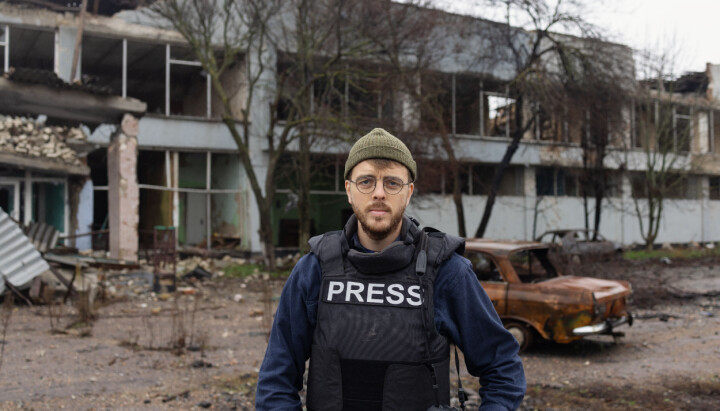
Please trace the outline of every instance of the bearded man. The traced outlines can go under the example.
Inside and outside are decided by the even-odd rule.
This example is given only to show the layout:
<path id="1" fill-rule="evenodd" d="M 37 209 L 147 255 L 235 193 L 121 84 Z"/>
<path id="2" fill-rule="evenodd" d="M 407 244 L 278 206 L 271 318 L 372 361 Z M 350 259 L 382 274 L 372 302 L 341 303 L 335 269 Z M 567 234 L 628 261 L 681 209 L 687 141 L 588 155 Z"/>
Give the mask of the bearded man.
<path id="1" fill-rule="evenodd" d="M 450 344 L 455 344 L 463 352 L 467 370 L 480 380 L 481 410 L 507 410 L 519 407 L 525 392 L 525 377 L 516 341 L 504 328 L 489 298 L 480 285 L 467 259 L 462 258 L 465 240 L 430 229 L 420 230 L 416 221 L 404 214 L 413 194 L 417 167 L 406 145 L 383 129 L 374 129 L 353 145 L 345 165 L 345 189 L 354 213 L 342 231 L 331 232 L 310 239 L 311 252 L 300 259 L 283 288 L 257 385 L 256 406 L 258 410 L 302 410 L 301 397 L 306 360 L 310 359 L 306 400 L 307 410 L 411 410 L 450 409 Z M 460 389 L 458 397 L 463 402 L 464 392 Z"/>

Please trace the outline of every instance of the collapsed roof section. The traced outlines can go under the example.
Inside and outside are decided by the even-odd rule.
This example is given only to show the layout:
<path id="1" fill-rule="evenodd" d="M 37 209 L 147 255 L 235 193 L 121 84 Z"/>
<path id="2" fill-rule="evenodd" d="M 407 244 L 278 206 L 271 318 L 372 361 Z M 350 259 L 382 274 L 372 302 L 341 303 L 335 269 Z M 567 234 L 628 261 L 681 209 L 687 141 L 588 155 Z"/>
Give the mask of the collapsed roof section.
<path id="1" fill-rule="evenodd" d="M 136 99 L 110 95 L 109 89 L 90 85 L 80 85 L 67 83 L 58 78 L 55 73 L 37 69 L 17 69 L 11 68 L 0 81 L 0 91 L 4 95 L 0 103 L 0 112 L 15 115 L 45 115 L 49 117 L 67 121 L 84 123 L 90 125 L 96 125 L 104 123 L 119 123 L 125 113 L 129 113 L 139 117 L 146 112 L 146 104 Z"/>
<path id="2" fill-rule="evenodd" d="M 87 142 L 87 137 L 81 129 L 75 127 L 61 126 L 47 126 L 37 121 L 15 117 L 0 117 L 0 164 L 6 164 L 21 167 L 79 175 L 89 175 L 89 168 L 80 161 L 77 152 L 67 144 Z"/>

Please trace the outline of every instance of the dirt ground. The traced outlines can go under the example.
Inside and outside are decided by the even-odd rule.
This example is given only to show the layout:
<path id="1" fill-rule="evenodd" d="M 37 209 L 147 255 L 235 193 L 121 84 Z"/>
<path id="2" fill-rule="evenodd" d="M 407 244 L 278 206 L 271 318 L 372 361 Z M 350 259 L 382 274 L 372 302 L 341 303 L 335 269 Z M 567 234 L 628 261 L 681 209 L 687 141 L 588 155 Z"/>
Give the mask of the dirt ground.
<path id="1" fill-rule="evenodd" d="M 1 333 L 0 409 L 239 409 L 253 409 L 254 387 L 266 344 L 266 334 L 283 282 L 263 280 L 260 274 L 246 280 L 216 277 L 187 290 L 196 294 L 155 295 L 149 292 L 143 276 L 105 274 L 105 288 L 112 287 L 115 297 L 95 309 L 96 318 L 91 327 L 78 321 L 78 309 L 72 305 L 16 306 L 2 309 L 2 319 L 10 319 L 4 337 Z M 629 280 L 634 288 L 633 312 L 638 316 L 633 326 L 625 329 L 627 336 L 616 343 L 609 337 L 591 338 L 567 345 L 540 343 L 522 354 L 529 387 L 521 409 L 564 410 L 646 409 L 663 410 L 717 410 L 720 406 L 720 258 L 702 260 L 634 263 L 623 260 L 588 264 L 573 268 L 576 274 Z M 478 385 L 468 375 L 463 375 L 464 386 L 477 389 Z M 477 403 L 480 399 L 473 394 L 470 402 Z"/>

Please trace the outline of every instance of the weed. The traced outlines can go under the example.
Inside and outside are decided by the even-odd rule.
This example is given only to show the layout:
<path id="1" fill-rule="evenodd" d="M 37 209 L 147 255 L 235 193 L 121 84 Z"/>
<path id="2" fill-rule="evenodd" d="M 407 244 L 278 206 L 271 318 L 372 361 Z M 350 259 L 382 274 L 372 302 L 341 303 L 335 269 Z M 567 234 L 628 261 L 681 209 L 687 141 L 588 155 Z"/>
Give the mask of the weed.
<path id="1" fill-rule="evenodd" d="M 2 333 L 2 339 L 0 339 L 0 372 L 2 369 L 2 365 L 4 357 L 5 348 L 6 344 L 6 337 L 10 322 L 13 313 L 14 305 L 14 296 L 9 292 L 5 295 L 4 299 L 1 313 L 0 314 L 0 326 Z"/>
<path id="2" fill-rule="evenodd" d="M 287 278 L 292 270 L 276 270 L 278 271 L 268 273 L 266 267 L 260 264 L 233 264 L 223 269 L 225 276 L 232 278 L 246 278 L 254 275 L 265 274 L 269 275 L 269 278 L 274 279 L 278 279 Z"/>
<path id="3" fill-rule="evenodd" d="M 720 248 L 717 247 L 713 249 L 681 248 L 677 248 L 668 250 L 660 249 L 648 251 L 649 250 L 631 250 L 623 252 L 623 257 L 628 260 L 643 260 L 667 258 L 671 259 L 696 259 L 706 257 L 720 256 Z"/>
<path id="4" fill-rule="evenodd" d="M 150 310 L 143 316 L 141 321 L 144 332 L 134 333 L 135 337 L 134 341 L 127 341 L 122 344 L 135 350 L 139 349 L 169 351 L 179 355 L 190 349 L 199 349 L 202 356 L 207 346 L 207 334 L 197 329 L 196 324 L 197 313 L 200 308 L 201 295 L 188 296 L 178 293 L 174 297 L 171 310 L 164 310 L 168 315 L 153 315 Z M 138 334 L 143 336 L 138 338 Z"/>

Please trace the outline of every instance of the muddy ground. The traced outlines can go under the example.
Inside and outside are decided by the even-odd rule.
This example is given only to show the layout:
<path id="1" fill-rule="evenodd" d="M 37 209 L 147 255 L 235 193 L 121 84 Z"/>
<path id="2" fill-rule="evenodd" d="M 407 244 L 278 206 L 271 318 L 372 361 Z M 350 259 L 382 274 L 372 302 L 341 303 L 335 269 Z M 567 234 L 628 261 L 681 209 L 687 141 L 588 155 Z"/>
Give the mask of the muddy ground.
<path id="1" fill-rule="evenodd" d="M 194 285 L 197 294 L 152 295 L 141 275 L 104 273 L 115 294 L 95 310 L 96 319 L 90 324 L 79 321 L 77 306 L 58 304 L 28 307 L 20 304 L 2 309 L 2 318 L 9 321 L 5 335 L 1 336 L 0 409 L 253 409 L 254 386 L 266 343 L 266 334 L 273 309 L 282 287 L 282 280 L 263 280 L 261 274 L 248 279 L 218 277 Z M 628 279 L 634 288 L 633 312 L 639 317 L 617 344 L 609 337 L 598 337 L 566 345 L 540 343 L 522 354 L 529 387 L 521 409 L 564 410 L 644 409 L 665 410 L 715 410 L 720 408 L 720 258 L 702 260 L 642 263 L 623 261 L 600 262 L 574 267 L 575 272 L 599 277 Z M 477 383 L 464 374 L 464 385 L 477 389 Z M 477 395 L 470 399 L 477 404 Z"/>

